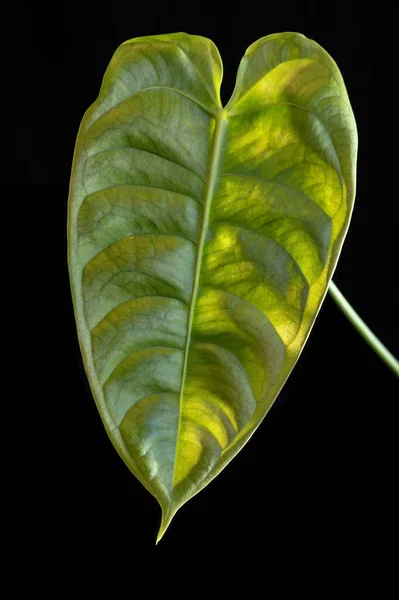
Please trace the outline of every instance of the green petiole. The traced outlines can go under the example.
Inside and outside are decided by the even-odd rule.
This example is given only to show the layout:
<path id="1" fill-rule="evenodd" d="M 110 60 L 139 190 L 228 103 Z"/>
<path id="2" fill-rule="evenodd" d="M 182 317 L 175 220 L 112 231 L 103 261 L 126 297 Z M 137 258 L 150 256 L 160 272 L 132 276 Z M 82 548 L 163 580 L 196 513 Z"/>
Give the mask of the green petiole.
<path id="1" fill-rule="evenodd" d="M 376 336 L 359 316 L 340 291 L 335 284 L 331 280 L 329 288 L 329 291 L 332 297 L 342 311 L 355 328 L 375 352 L 399 378 L 399 362 L 393 355 Z"/>

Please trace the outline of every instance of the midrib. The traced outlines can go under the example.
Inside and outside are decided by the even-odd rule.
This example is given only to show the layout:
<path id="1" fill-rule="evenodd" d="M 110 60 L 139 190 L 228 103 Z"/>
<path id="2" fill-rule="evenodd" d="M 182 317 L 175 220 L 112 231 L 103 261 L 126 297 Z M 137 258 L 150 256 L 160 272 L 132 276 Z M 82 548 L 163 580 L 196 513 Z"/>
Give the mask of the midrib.
<path id="1" fill-rule="evenodd" d="M 189 307 L 187 334 L 186 342 L 184 352 L 181 386 L 179 400 L 179 409 L 174 467 L 173 478 L 173 488 L 175 484 L 176 471 L 181 423 L 183 393 L 185 385 L 188 355 L 190 347 L 192 326 L 201 268 L 203 251 L 208 225 L 210 208 L 216 181 L 224 129 L 227 119 L 226 112 L 224 109 L 220 109 L 215 118 L 216 124 L 213 138 L 206 184 L 204 196 L 204 207 L 201 227 L 198 244 L 198 251 L 194 274 L 193 287 Z"/>

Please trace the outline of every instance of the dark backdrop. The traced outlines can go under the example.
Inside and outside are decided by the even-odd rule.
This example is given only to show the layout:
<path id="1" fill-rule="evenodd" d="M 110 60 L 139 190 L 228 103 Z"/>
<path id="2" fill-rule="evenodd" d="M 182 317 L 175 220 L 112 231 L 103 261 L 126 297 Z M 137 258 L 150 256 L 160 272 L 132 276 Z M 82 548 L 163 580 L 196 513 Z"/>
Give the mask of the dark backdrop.
<path id="1" fill-rule="evenodd" d="M 358 188 L 352 223 L 333 280 L 384 343 L 399 355 L 397 312 L 397 254 L 398 202 L 395 176 L 397 169 L 395 85 L 397 79 L 395 40 L 389 3 L 380 2 L 369 9 L 363 3 L 309 2 L 241 3 L 231 10 L 226 3 L 138 3 L 122 1 L 72 4 L 59 2 L 54 9 L 28 4 L 17 16 L 16 39 L 6 60 L 11 72 L 6 96 L 12 100 L 5 121 L 14 151 L 6 156 L 7 195 L 27 227 L 29 244 L 24 247 L 27 276 L 32 280 L 36 316 L 32 325 L 32 359 L 38 361 L 33 384 L 34 441 L 29 450 L 39 457 L 22 478 L 31 476 L 35 486 L 26 486 L 26 504 L 34 498 L 40 509 L 40 527 L 51 553 L 67 552 L 73 571 L 78 556 L 123 554 L 134 562 L 138 558 L 180 561 L 200 551 L 204 568 L 222 554 L 240 560 L 246 555 L 268 561 L 273 554 L 287 566 L 299 559 L 305 565 L 323 564 L 334 573 L 357 572 L 363 577 L 390 539 L 393 525 L 396 436 L 394 408 L 398 401 L 398 381 L 362 340 L 327 296 L 307 345 L 278 400 L 249 443 L 215 481 L 180 510 L 159 547 L 153 546 L 161 512 L 155 501 L 123 465 L 106 436 L 85 379 L 76 337 L 66 263 L 66 217 L 69 176 L 75 139 L 82 115 L 97 96 L 105 68 L 119 43 L 136 36 L 184 31 L 210 37 L 220 49 L 225 69 L 223 100 L 231 94 L 239 61 L 249 44 L 268 33 L 297 30 L 321 44 L 336 60 L 345 80 L 359 130 Z"/>

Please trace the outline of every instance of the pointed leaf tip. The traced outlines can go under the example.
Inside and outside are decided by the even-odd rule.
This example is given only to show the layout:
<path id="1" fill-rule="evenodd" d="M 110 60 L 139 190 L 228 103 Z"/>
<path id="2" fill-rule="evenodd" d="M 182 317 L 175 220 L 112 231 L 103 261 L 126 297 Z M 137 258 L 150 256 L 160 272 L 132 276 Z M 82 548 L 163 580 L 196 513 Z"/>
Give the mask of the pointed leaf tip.
<path id="1" fill-rule="evenodd" d="M 156 545 L 159 545 L 158 544 L 163 537 L 167 530 L 177 510 L 173 511 L 164 511 L 162 508 L 162 516 L 161 523 L 156 540 Z"/>

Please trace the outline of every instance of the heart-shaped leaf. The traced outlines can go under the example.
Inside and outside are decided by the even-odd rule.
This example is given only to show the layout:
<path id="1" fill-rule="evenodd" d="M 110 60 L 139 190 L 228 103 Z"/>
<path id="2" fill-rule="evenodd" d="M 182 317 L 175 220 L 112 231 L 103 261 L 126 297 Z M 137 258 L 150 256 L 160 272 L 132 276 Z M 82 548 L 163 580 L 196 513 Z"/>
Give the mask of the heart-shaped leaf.
<path id="1" fill-rule="evenodd" d="M 117 50 L 106 73 L 99 97 L 85 114 L 76 143 L 69 202 L 69 265 L 78 333 L 86 371 L 101 416 L 113 444 L 129 468 L 160 503 L 163 512 L 160 538 L 179 507 L 209 483 L 246 443 L 271 406 L 299 356 L 322 303 L 346 233 L 353 204 L 357 143 L 356 126 L 343 81 L 335 62 L 318 44 L 294 32 L 263 37 L 248 49 L 239 67 L 234 93 L 224 109 L 219 94 L 223 67 L 216 47 L 209 39 L 180 33 L 139 38 L 128 41 Z"/>

